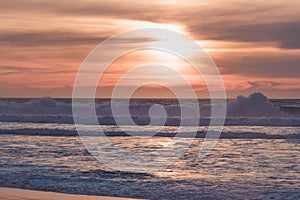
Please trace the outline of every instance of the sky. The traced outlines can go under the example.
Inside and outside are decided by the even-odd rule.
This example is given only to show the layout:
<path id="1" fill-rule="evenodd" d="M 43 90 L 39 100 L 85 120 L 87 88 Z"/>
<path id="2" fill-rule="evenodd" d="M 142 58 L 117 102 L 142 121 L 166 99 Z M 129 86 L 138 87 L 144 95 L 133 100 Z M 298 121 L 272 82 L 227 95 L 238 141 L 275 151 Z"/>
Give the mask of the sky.
<path id="1" fill-rule="evenodd" d="M 91 0 L 84 1 L 76 0 L 69 1 L 35 0 L 15 0 L 5 1 L 0 0 L 0 97 L 40 97 L 44 96 L 59 97 L 71 97 L 74 81 L 81 64 L 89 53 L 101 42 L 110 37 L 121 32 L 141 28 L 163 28 L 175 31 L 185 35 L 195 41 L 203 47 L 216 64 L 223 80 L 227 96 L 231 98 L 240 95 L 247 95 L 254 92 L 262 92 L 270 98 L 300 98 L 300 1 L 264 0 L 250 0 L 237 1 L 231 0 L 185 1 L 168 0 L 150 1 L 113 1 Z M 99 82 L 97 97 L 111 97 L 111 92 L 118 80 L 126 72 L 136 66 L 155 61 L 170 65 L 173 69 L 187 78 L 197 93 L 199 98 L 207 98 L 209 94 L 205 83 L 189 64 L 175 56 L 159 52 L 150 51 L 135 52 L 124 56 L 112 63 Z M 138 90 L 134 96 L 139 97 L 159 97 L 166 98 L 175 97 L 167 88 L 157 85 L 147 85 Z M 126 87 L 136 84 L 135 78 L 148 80 L 166 78 L 162 68 L 155 71 L 139 72 L 122 86 L 126 92 Z M 155 38 L 142 38 L 134 40 L 123 40 L 116 44 L 116 48 L 121 48 L 131 43 L 145 42 L 150 45 L 166 38 L 162 37 Z M 183 87 L 180 83 L 169 77 L 171 85 L 178 88 Z M 99 56 L 108 56 L 112 52 L 108 51 Z"/>

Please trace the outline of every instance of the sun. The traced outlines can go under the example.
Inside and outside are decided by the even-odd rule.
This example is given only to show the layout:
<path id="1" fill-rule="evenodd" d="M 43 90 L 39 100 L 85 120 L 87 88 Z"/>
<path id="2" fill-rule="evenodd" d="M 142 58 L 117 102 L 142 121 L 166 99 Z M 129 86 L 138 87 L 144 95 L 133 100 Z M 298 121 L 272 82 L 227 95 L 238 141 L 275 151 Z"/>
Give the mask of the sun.
<path id="1" fill-rule="evenodd" d="M 177 56 L 168 52 L 157 50 L 147 50 L 143 52 L 146 54 L 158 63 L 162 64 L 171 68 L 179 72 L 180 72 L 185 68 L 187 63 L 183 60 Z"/>

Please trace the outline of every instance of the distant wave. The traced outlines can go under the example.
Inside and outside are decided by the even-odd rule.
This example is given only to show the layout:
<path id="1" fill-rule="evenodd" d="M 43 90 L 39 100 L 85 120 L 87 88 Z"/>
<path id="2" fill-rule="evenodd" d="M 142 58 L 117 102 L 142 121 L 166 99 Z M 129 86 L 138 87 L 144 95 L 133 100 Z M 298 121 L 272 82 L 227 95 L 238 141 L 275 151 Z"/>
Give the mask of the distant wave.
<path id="1" fill-rule="evenodd" d="M 228 103 L 227 108 L 227 115 L 225 125 L 230 126 L 238 125 L 253 126 L 300 126 L 300 120 L 299 107 L 295 107 L 295 102 L 285 102 L 285 110 L 279 107 L 274 105 L 268 100 L 266 96 L 260 93 L 252 93 L 249 97 L 239 96 L 235 100 Z M 49 123 L 73 124 L 72 107 L 71 103 L 47 97 L 45 98 L 37 99 L 33 99 L 29 101 L 0 101 L 0 121 L 5 122 L 20 122 Z M 136 100 L 130 103 L 130 110 L 133 120 L 140 125 L 146 125 L 150 123 L 149 113 L 149 108 L 155 103 L 159 103 L 163 105 L 167 112 L 168 116 L 165 126 L 175 126 L 180 125 L 180 106 L 177 101 L 163 100 L 158 100 L 154 103 L 153 100 L 147 100 Z M 111 113 L 110 100 L 104 100 L 96 103 L 96 107 L 95 109 L 98 116 L 98 120 L 100 124 L 109 125 L 114 125 L 115 123 Z M 201 118 L 199 122 L 199 126 L 204 126 L 209 125 L 211 112 L 211 105 L 204 105 L 199 101 Z M 183 106 L 189 109 L 189 100 L 185 100 Z M 124 106 L 122 100 L 119 100 L 119 104 L 116 106 Z M 160 120 L 159 116 L 156 116 L 155 121 L 159 121 Z M 191 125 L 187 123 L 185 124 L 181 124 L 186 126 Z M 188 117 L 195 118 L 192 114 Z M 219 105 L 213 105 L 218 107 Z M 285 112 L 287 110 L 290 112 Z"/>
<path id="2" fill-rule="evenodd" d="M 293 130 L 288 133 L 283 134 L 281 133 L 267 133 L 263 131 L 259 131 L 243 130 L 236 128 L 232 128 L 229 130 L 225 130 L 221 133 L 220 138 L 233 139 L 260 139 L 258 138 L 265 139 L 300 139 L 300 132 L 297 132 L 297 130 Z M 70 130 L 62 129 L 40 128 L 25 128 L 21 129 L 8 129 L 6 130 L 0 129 L 0 134 L 28 135 L 35 136 L 78 136 L 77 130 L 73 129 L 68 129 Z M 130 131 L 126 132 L 126 133 L 121 131 L 110 129 L 108 128 L 105 132 L 106 136 L 130 136 Z M 170 131 L 166 130 L 158 132 L 155 136 L 166 137 L 176 137 L 176 131 Z M 199 130 L 197 133 L 196 138 L 205 138 L 206 134 L 206 130 Z M 87 131 L 86 136 L 97 136 L 96 131 L 90 130 L 90 132 Z M 139 132 L 134 134 L 137 136 L 143 136 L 147 134 L 144 132 Z M 187 130 L 185 138 L 192 137 Z M 272 128 L 267 129 L 271 132 Z"/>
<path id="3" fill-rule="evenodd" d="M 240 125 L 249 126 L 300 126 L 300 118 L 280 118 L 272 117 L 268 118 L 264 117 L 255 117 L 257 118 L 249 117 L 243 117 L 235 118 L 227 117 L 225 121 L 225 126 L 236 126 Z M 73 124 L 74 122 L 72 116 L 63 116 L 41 115 L 0 115 L 0 122 L 21 122 L 44 123 L 48 123 L 69 124 Z M 185 126 L 194 125 L 187 122 L 181 124 L 180 117 L 169 117 L 166 121 L 165 126 L 178 126 L 180 125 Z M 106 125 L 116 125 L 115 121 L 114 121 L 113 117 L 98 117 L 99 124 Z M 133 117 L 133 120 L 139 125 L 148 125 L 150 121 L 150 117 L 139 116 L 141 117 Z M 210 122 L 211 118 L 201 118 L 199 122 L 199 126 L 208 126 Z M 95 125 L 89 123 L 88 117 L 85 124 L 90 125 Z M 155 121 L 160 121 L 160 118 L 156 118 Z M 121 125 L 128 125 L 126 124 L 118 124 Z M 155 125 L 155 123 L 152 124 Z"/>
<path id="4" fill-rule="evenodd" d="M 3 134 L 31 135 L 48 136 L 78 136 L 76 129 L 74 124 L 43 123 L 9 122 L 0 122 L 0 133 Z M 281 139 L 300 139 L 300 132 L 298 127 L 294 127 L 290 126 L 288 127 L 280 126 L 282 127 L 266 126 L 225 126 L 222 131 L 221 138 L 258 138 Z M 117 136 L 140 135 L 140 136 L 147 135 L 154 133 L 159 130 L 155 136 L 171 137 L 175 136 L 178 131 L 186 133 L 187 138 L 194 133 L 194 128 L 191 126 L 180 127 L 176 126 L 150 126 L 145 129 L 142 127 L 122 126 L 106 125 L 102 125 L 102 129 L 103 129 L 107 136 Z M 98 136 L 98 125 L 82 125 L 87 135 L 94 136 Z M 205 137 L 205 135 L 208 129 L 208 126 L 198 126 L 198 132 L 197 137 L 201 138 Z"/>

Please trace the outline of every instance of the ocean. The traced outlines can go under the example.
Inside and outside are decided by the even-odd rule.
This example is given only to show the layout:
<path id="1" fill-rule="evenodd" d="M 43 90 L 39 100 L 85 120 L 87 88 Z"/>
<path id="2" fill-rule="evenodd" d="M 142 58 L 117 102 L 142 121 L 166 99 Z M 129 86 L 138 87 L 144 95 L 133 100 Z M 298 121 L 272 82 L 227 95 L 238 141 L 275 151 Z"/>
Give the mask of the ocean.
<path id="1" fill-rule="evenodd" d="M 227 115 L 221 136 L 217 143 L 206 157 L 199 157 L 199 149 L 204 139 L 210 120 L 210 99 L 199 99 L 199 104 L 201 117 L 199 121 L 198 132 L 189 148 L 172 163 L 160 169 L 142 172 L 134 169 L 137 164 L 135 160 L 131 161 L 131 170 L 116 170 L 112 167 L 100 162 L 87 150 L 78 135 L 73 121 L 71 99 L 55 99 L 47 97 L 38 99 L 0 99 L 0 131 L 1 135 L 0 180 L 0 187 L 10 187 L 77 194 L 98 195 L 154 199 L 300 199 L 300 100 L 294 99 L 267 100 L 263 95 L 255 94 L 251 96 L 227 100 Z M 151 120 L 155 121 L 143 131 L 135 126 L 128 124 L 117 124 L 112 116 L 109 99 L 95 99 L 97 117 L 107 136 L 113 143 L 126 150 L 138 153 L 150 153 L 162 144 L 170 144 L 179 129 L 183 127 L 187 137 L 193 129 L 189 123 L 180 124 L 180 106 L 189 107 L 190 99 L 184 100 L 184 105 L 179 105 L 178 100 L 168 99 L 131 99 L 130 104 L 130 111 L 133 121 L 140 126 L 148 125 Z M 149 119 L 149 108 L 154 104 L 160 104 L 166 109 L 167 117 L 164 127 L 158 128 L 154 122 L 161 120 L 159 115 L 154 115 L 155 120 Z M 84 128 L 92 133 L 98 128 L 95 124 L 83 123 Z M 106 145 L 99 143 L 101 150 L 112 156 L 117 156 Z M 145 132 L 152 132 L 159 129 L 155 137 L 143 137 Z M 166 160 L 153 160 L 152 165 L 159 165 Z M 183 144 L 188 142 L 189 138 L 177 138 Z M 114 160 L 116 165 L 122 161 Z M 93 135 L 98 141 L 100 136 Z M 121 107 L 123 102 L 121 98 L 119 102 Z M 139 136 L 128 136 L 132 133 Z M 168 158 L 168 151 L 164 157 Z"/>

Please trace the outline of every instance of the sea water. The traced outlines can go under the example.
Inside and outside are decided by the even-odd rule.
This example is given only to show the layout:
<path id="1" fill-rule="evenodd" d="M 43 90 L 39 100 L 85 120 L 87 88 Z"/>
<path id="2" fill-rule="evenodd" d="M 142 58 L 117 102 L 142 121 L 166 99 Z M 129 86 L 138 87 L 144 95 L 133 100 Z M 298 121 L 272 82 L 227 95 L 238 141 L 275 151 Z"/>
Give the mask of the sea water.
<path id="1" fill-rule="evenodd" d="M 281 100 L 267 100 L 262 96 L 258 94 L 248 97 L 240 97 L 234 100 L 229 100 L 227 106 L 227 115 L 222 134 L 216 145 L 205 158 L 198 157 L 200 147 L 208 127 L 210 118 L 210 100 L 199 100 L 201 118 L 199 122 L 198 133 L 192 144 L 176 161 L 162 169 L 142 173 L 134 170 L 135 163 L 132 161 L 133 171 L 117 170 L 100 162 L 88 152 L 78 136 L 73 120 L 71 100 L 46 98 L 36 99 L 0 99 L 0 130 L 1 136 L 0 167 L 0 186 L 79 194 L 100 195 L 155 199 L 276 199 L 300 199 L 300 100 L 285 99 Z M 96 99 L 96 111 L 99 122 L 113 143 L 126 150 L 138 153 L 150 152 L 158 148 L 160 144 L 169 143 L 180 128 L 180 106 L 189 106 L 189 99 L 185 100 L 185 105 L 179 105 L 178 101 L 169 99 L 135 99 L 130 102 L 131 115 L 136 123 L 141 126 L 149 124 L 149 108 L 154 104 L 160 104 L 165 107 L 168 117 L 165 125 L 155 137 L 143 137 L 142 131 L 139 137 L 127 137 L 129 133 L 139 134 L 139 129 L 134 126 L 123 124 L 117 126 L 110 111 L 110 99 Z M 98 127 L 90 124 L 81 124 L 92 134 Z M 189 136 L 189 129 L 194 129 L 188 124 L 184 124 L 184 129 Z M 102 150 L 114 156 L 114 152 L 103 146 Z M 155 125 L 146 128 L 150 132 L 158 129 Z M 153 160 L 153 165 L 158 165 L 165 160 Z M 188 143 L 187 138 L 180 138 L 182 144 Z"/>

